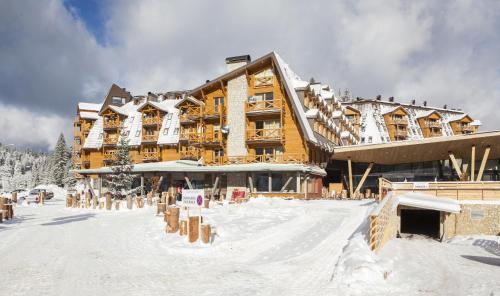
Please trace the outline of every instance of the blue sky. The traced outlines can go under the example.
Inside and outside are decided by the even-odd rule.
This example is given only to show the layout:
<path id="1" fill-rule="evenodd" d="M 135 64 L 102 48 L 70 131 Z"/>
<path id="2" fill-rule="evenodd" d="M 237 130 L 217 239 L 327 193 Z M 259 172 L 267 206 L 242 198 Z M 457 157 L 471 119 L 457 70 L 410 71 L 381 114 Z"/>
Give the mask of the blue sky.
<path id="1" fill-rule="evenodd" d="M 84 22 L 86 27 L 94 36 L 99 43 L 105 44 L 104 34 L 105 22 L 104 5 L 104 1 L 94 0 L 64 0 L 64 5 L 66 9 L 72 13 L 75 17 L 79 18 Z"/>
<path id="2" fill-rule="evenodd" d="M 112 83 L 116 83 L 135 94 L 193 88 L 225 72 L 224 58 L 249 53 L 254 59 L 276 50 L 298 75 L 307 81 L 311 76 L 338 91 L 348 88 L 355 96 L 370 98 L 380 95 L 384 98 L 395 97 L 396 101 L 407 103 L 415 99 L 419 104 L 426 100 L 430 106 L 460 108 L 483 122 L 482 130 L 500 130 L 500 118 L 497 114 L 500 101 L 500 0 L 413 1 L 397 0 L 374 1 L 352 0 L 318 0 L 314 1 L 280 0 L 225 1 L 221 0 L 109 0 L 105 1 L 47 0 L 28 1 L 6 0 L 0 2 L 0 110 L 0 142 L 35 147 L 52 148 L 61 130 L 69 140 L 78 101 L 101 102 Z M 14 125 L 11 123 L 19 118 L 30 118 Z"/>

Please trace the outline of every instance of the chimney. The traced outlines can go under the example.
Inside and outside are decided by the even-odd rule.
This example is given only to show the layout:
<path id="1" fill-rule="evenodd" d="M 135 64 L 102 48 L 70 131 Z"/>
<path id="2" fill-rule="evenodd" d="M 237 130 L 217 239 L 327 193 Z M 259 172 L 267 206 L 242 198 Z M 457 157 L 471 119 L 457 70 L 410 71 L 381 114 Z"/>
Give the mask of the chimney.
<path id="1" fill-rule="evenodd" d="M 394 97 L 390 97 L 388 98 L 389 102 L 394 102 Z"/>
<path id="2" fill-rule="evenodd" d="M 412 100 L 411 103 L 413 105 L 417 104 L 416 103 L 416 100 Z"/>
<path id="3" fill-rule="evenodd" d="M 443 107 L 443 109 L 447 109 L 447 105 L 445 104 Z"/>
<path id="4" fill-rule="evenodd" d="M 228 57 L 225 59 L 227 66 L 227 68 L 228 72 L 232 71 L 236 69 L 246 65 L 249 63 L 250 63 L 251 59 L 250 55 L 243 55 L 239 56 Z"/>
<path id="5" fill-rule="evenodd" d="M 376 100 L 380 101 L 381 99 L 381 95 L 377 95 Z"/>
<path id="6" fill-rule="evenodd" d="M 426 108 L 427 104 L 427 101 L 424 101 L 423 103 L 423 107 L 424 105 Z"/>

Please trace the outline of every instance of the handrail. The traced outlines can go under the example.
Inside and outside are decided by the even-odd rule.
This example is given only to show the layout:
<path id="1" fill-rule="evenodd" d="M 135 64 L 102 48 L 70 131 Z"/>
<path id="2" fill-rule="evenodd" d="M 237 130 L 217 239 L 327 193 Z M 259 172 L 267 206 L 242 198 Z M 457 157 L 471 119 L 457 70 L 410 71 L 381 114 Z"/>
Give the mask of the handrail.
<path id="1" fill-rule="evenodd" d="M 247 130 L 247 141 L 269 140 L 281 140 L 282 138 L 282 128 L 264 129 L 266 128 L 262 129 L 251 129 Z"/>
<path id="2" fill-rule="evenodd" d="M 249 102 L 246 103 L 246 112 L 264 111 L 280 109 L 282 108 L 282 100 L 280 99 L 275 99 L 271 100 L 264 100 Z"/>
<path id="3" fill-rule="evenodd" d="M 121 123 L 119 120 L 104 120 L 103 124 L 103 128 L 116 128 L 120 127 Z"/>
<path id="4" fill-rule="evenodd" d="M 155 116 L 156 117 L 151 117 L 143 118 L 142 120 L 142 124 L 145 125 L 157 125 L 161 123 L 161 121 L 159 117 Z"/>
<path id="5" fill-rule="evenodd" d="M 143 152 L 143 159 L 146 160 L 158 160 L 159 158 L 159 152 L 157 151 L 145 151 L 147 152 Z"/>
<path id="6" fill-rule="evenodd" d="M 155 134 L 142 134 L 142 141 L 149 142 L 153 141 L 157 141 L 158 137 L 158 133 L 153 133 Z"/>

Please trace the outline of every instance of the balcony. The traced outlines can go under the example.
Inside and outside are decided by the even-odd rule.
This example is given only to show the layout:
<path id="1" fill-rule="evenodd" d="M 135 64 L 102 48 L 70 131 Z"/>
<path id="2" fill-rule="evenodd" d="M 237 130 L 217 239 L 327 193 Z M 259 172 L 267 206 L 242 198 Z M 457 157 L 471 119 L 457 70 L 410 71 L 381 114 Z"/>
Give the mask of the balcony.
<path id="1" fill-rule="evenodd" d="M 407 118 L 390 118 L 389 120 L 389 124 L 396 125 L 408 125 L 408 121 Z"/>
<path id="2" fill-rule="evenodd" d="M 276 100 L 265 100 L 249 102 L 246 103 L 246 107 L 245 112 L 246 110 L 247 115 L 252 115 L 273 114 L 280 113 L 282 108 L 282 100 L 278 99 L 274 99 Z"/>
<path id="3" fill-rule="evenodd" d="M 204 107 L 203 116 L 205 118 L 218 118 L 222 116 L 225 112 L 226 110 L 225 106 L 221 105 L 215 106 L 214 105 L 208 106 L 208 105 Z"/>
<path id="4" fill-rule="evenodd" d="M 282 131 L 281 127 L 276 129 L 253 129 L 247 130 L 247 139 L 246 137 L 247 142 L 257 143 L 268 142 L 281 142 L 283 138 L 282 135 Z"/>
<path id="5" fill-rule="evenodd" d="M 143 118 L 142 121 L 142 125 L 145 126 L 157 126 L 161 124 L 161 122 L 162 122 L 160 117 L 154 116 L 156 117 L 151 117 Z"/>
<path id="6" fill-rule="evenodd" d="M 180 132 L 179 141 L 184 142 L 196 143 L 200 142 L 201 138 L 201 134 L 195 131 L 185 130 Z"/>
<path id="7" fill-rule="evenodd" d="M 142 134 L 142 142 L 145 143 L 156 143 L 158 140 L 158 134 L 156 133 L 152 134 Z"/>
<path id="8" fill-rule="evenodd" d="M 121 122 L 118 120 L 104 120 L 103 125 L 103 129 L 116 129 L 120 127 L 121 126 Z"/>
<path id="9" fill-rule="evenodd" d="M 466 125 L 462 125 L 464 126 L 460 126 L 460 128 L 461 132 L 465 134 L 466 133 L 471 133 L 475 132 L 475 128 L 474 126 Z"/>
<path id="10" fill-rule="evenodd" d="M 354 118 L 348 118 L 348 120 L 351 124 L 355 125 L 359 125 L 360 123 L 360 118 L 356 117 L 352 117 Z"/>
<path id="11" fill-rule="evenodd" d="M 440 122 L 436 121 L 428 121 L 424 123 L 424 127 L 429 128 L 441 128 L 442 126 Z"/>
<path id="12" fill-rule="evenodd" d="M 146 162 L 155 162 L 160 160 L 160 155 L 158 151 L 146 151 L 148 152 L 143 152 L 143 161 Z"/>
<path id="13" fill-rule="evenodd" d="M 195 123 L 197 119 L 201 118 L 201 107 L 197 106 L 198 107 L 191 107 L 185 108 L 181 110 L 180 119 L 180 123 L 183 124 L 188 124 Z"/>
<path id="14" fill-rule="evenodd" d="M 117 152 L 116 150 L 112 150 L 110 151 L 105 151 L 103 155 L 103 160 L 106 162 L 110 162 L 114 160 L 115 160 L 115 159 Z"/>
<path id="15" fill-rule="evenodd" d="M 203 134 L 203 144 L 210 145 L 210 144 L 214 145 L 218 145 L 222 144 L 223 140 L 222 132 L 218 131 L 209 131 L 204 133 Z"/>
<path id="16" fill-rule="evenodd" d="M 103 141 L 103 145 L 108 146 L 115 146 L 118 140 L 118 137 L 104 137 Z"/>
<path id="17" fill-rule="evenodd" d="M 399 138 L 404 137 L 405 139 L 408 135 L 408 134 L 407 130 L 397 130 L 399 129 L 395 130 L 394 135 L 394 136 Z"/>
<path id="18" fill-rule="evenodd" d="M 187 160 L 196 160 L 196 161 L 200 159 L 201 154 L 200 150 L 191 148 L 189 148 L 185 150 L 180 150 L 180 159 Z"/>

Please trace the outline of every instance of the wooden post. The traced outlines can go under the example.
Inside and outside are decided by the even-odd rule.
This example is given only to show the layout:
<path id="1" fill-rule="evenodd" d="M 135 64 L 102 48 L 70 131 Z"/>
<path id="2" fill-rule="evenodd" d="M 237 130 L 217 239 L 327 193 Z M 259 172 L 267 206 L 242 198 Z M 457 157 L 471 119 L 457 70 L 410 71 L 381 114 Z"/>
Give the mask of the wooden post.
<path id="1" fill-rule="evenodd" d="M 18 199 L 17 198 L 17 192 L 12 192 L 12 201 L 13 203 L 17 203 Z"/>
<path id="2" fill-rule="evenodd" d="M 478 183 L 480 181 L 481 181 L 486 164 L 490 151 L 490 146 L 489 146 L 485 148 L 484 154 L 481 163 L 477 178 Z"/>
<path id="3" fill-rule="evenodd" d="M 166 228 L 166 232 L 169 233 L 174 233 L 178 231 L 179 229 L 179 220 L 180 208 L 176 207 L 168 207 L 166 212 L 165 215 L 165 219 L 164 219 L 167 223 Z"/>
<path id="4" fill-rule="evenodd" d="M 194 216 L 192 216 L 187 219 L 189 219 L 188 228 L 188 240 L 190 243 L 194 242 L 198 239 L 199 235 L 199 223 L 200 217 Z"/>
<path id="5" fill-rule="evenodd" d="M 452 162 L 454 168 L 459 178 L 460 180 L 462 176 L 462 173 L 455 158 L 453 153 L 451 152 L 449 152 L 449 156 Z"/>
<path id="6" fill-rule="evenodd" d="M 182 236 L 187 235 L 188 231 L 188 221 L 186 220 L 180 220 L 180 228 L 179 232 L 180 236 Z"/>
<path id="7" fill-rule="evenodd" d="M 300 179 L 300 172 L 297 172 L 296 175 L 297 180 L 295 181 L 297 182 L 296 187 L 296 192 L 299 193 L 301 192 Z"/>
<path id="8" fill-rule="evenodd" d="M 206 244 L 209 243 L 210 243 L 211 233 L 211 226 L 208 224 L 203 224 L 201 227 L 202 230 L 201 231 L 202 242 Z"/>
<path id="9" fill-rule="evenodd" d="M 472 145 L 471 158 L 471 175 L 470 180 L 473 181 L 475 180 L 475 145 Z"/>
<path id="10" fill-rule="evenodd" d="M 109 192 L 105 194 L 106 200 L 106 210 L 111 210 L 112 206 L 112 197 L 111 192 L 110 194 Z"/>
<path id="11" fill-rule="evenodd" d="M 132 196 L 131 195 L 127 195 L 126 200 L 127 209 L 132 210 L 133 206 Z"/>
<path id="12" fill-rule="evenodd" d="M 164 213 L 166 210 L 166 203 L 157 203 L 157 215 L 164 215 Z"/>
<path id="13" fill-rule="evenodd" d="M 350 156 L 348 159 L 348 165 L 349 183 L 349 197 L 352 198 L 353 198 L 353 184 L 352 167 L 352 162 Z"/>
<path id="14" fill-rule="evenodd" d="M 359 193 L 363 185 L 371 170 L 374 164 L 375 163 L 370 163 L 368 167 L 365 171 L 360 181 L 355 190 L 355 193 Z"/>

